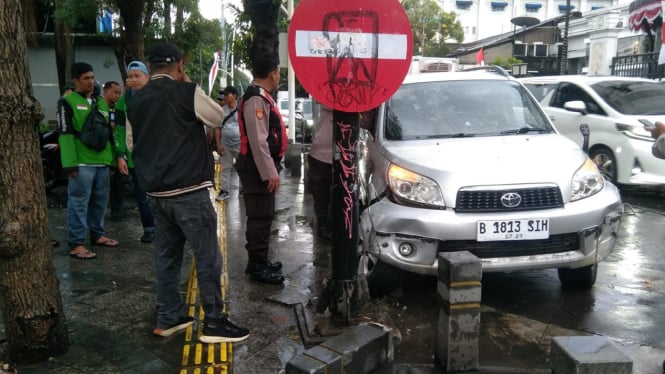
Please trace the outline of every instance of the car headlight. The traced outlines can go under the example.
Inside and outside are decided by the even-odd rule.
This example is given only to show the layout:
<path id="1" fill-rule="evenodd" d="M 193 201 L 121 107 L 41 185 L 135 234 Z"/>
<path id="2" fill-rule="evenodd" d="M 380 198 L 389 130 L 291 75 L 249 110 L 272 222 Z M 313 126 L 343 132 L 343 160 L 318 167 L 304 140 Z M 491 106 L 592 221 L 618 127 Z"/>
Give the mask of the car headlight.
<path id="1" fill-rule="evenodd" d="M 440 187 L 434 180 L 398 166 L 392 163 L 388 170 L 388 177 L 389 185 L 396 198 L 403 201 L 440 208 L 445 207 Z"/>
<path id="2" fill-rule="evenodd" d="M 574 173 L 572 180 L 572 186 L 571 201 L 574 201 L 589 197 L 597 193 L 603 189 L 604 185 L 604 179 L 597 166 L 592 160 L 587 158 L 583 165 Z"/>

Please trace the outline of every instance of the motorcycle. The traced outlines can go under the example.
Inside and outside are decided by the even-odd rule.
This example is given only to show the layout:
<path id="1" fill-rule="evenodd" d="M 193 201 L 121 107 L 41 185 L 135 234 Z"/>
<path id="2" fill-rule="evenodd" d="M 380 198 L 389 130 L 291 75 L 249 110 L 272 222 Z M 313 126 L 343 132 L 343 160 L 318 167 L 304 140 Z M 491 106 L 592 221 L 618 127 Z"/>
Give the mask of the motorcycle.
<path id="1" fill-rule="evenodd" d="M 63 173 L 59 143 L 58 142 L 58 133 L 55 129 L 39 135 L 40 137 L 40 144 L 43 176 L 46 190 L 48 191 L 58 186 L 67 184 L 68 179 L 66 174 Z"/>

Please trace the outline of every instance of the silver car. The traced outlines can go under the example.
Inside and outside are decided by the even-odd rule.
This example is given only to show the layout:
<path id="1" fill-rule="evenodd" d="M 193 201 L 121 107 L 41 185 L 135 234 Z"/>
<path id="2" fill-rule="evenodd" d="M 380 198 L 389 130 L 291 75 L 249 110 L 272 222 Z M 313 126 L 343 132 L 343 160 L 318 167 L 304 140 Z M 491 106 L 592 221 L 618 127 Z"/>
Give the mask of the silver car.
<path id="1" fill-rule="evenodd" d="M 376 110 L 375 122 L 360 135 L 360 271 L 366 274 L 372 295 L 388 294 L 400 284 L 401 271 L 432 275 L 437 274 L 437 253 L 451 251 L 468 251 L 481 258 L 483 271 L 510 271 L 555 268 L 563 285 L 586 289 L 595 284 L 597 265 L 613 250 L 623 211 L 619 190 L 603 178 L 597 167 L 576 144 L 557 133 L 537 102 L 524 86 L 501 70 L 493 72 L 436 73 L 408 75 L 398 91 Z"/>

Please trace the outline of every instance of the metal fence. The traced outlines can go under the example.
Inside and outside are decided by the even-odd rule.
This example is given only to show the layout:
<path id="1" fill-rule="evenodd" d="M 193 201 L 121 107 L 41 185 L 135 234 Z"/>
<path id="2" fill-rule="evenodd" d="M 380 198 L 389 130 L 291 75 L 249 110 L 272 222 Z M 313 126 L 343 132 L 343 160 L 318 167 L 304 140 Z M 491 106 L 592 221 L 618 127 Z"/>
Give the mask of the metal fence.
<path id="1" fill-rule="evenodd" d="M 615 57 L 612 59 L 611 72 L 612 76 L 631 77 L 639 77 L 653 79 L 661 79 L 665 78 L 665 64 L 661 65 L 658 65 L 658 52 L 651 52 L 653 53 L 635 54 Z"/>

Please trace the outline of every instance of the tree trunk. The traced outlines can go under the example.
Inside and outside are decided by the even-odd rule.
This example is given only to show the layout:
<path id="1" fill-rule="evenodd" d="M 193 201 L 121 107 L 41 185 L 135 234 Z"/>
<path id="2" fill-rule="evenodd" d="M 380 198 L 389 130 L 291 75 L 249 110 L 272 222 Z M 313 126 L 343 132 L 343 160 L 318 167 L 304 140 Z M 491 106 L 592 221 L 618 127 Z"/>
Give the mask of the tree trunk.
<path id="1" fill-rule="evenodd" d="M 73 63 L 73 49 L 71 41 L 70 29 L 64 20 L 56 20 L 55 23 L 55 34 L 54 32 L 55 44 L 56 67 L 58 74 L 58 82 L 61 93 L 65 86 L 69 85 L 71 81 L 70 68 Z M 55 7 L 56 11 L 62 9 L 64 0 L 55 0 Z"/>
<path id="2" fill-rule="evenodd" d="M 143 60 L 145 51 L 144 40 L 144 31 L 145 29 L 144 20 L 149 21 L 152 17 L 144 17 L 145 9 L 151 13 L 154 8 L 152 2 L 147 2 L 143 0 L 117 0 L 117 5 L 121 19 L 124 27 L 120 30 L 120 37 L 112 39 L 112 44 L 123 80 L 126 79 L 126 67 L 128 63 L 134 60 Z"/>
<path id="3" fill-rule="evenodd" d="M 0 299 L 10 360 L 15 363 L 28 363 L 42 361 L 52 356 L 66 352 L 69 346 L 68 335 L 54 264 L 48 230 L 45 189 L 42 177 L 36 125 L 44 117 L 39 103 L 33 98 L 29 73 L 26 38 L 22 24 L 22 9 L 20 0 L 4 0 L 0 11 L 0 67 L 0 148 L 2 152 L 0 159 Z"/>

